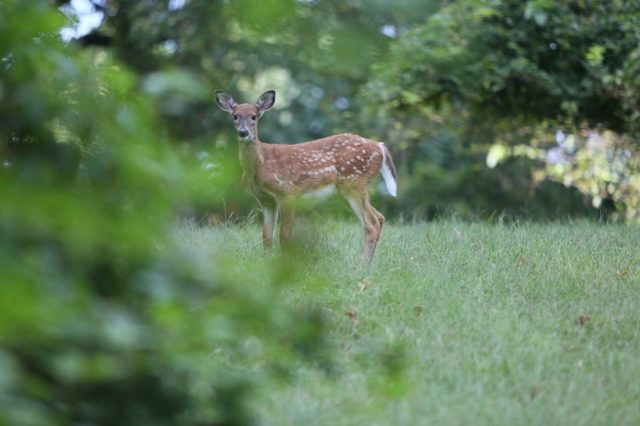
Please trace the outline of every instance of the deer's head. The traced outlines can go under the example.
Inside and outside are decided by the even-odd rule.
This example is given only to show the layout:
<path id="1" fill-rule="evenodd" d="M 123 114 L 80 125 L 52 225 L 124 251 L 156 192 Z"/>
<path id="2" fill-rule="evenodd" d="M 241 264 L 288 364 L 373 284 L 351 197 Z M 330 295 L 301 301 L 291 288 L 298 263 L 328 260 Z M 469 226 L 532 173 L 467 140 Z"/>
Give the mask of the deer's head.
<path id="1" fill-rule="evenodd" d="M 271 90 L 261 95 L 255 104 L 246 103 L 244 104 L 238 104 L 231 95 L 221 91 L 215 91 L 216 102 L 220 109 L 232 115 L 237 134 L 239 139 L 256 141 L 258 137 L 257 130 L 257 124 L 262 114 L 271 108 L 275 102 L 275 91 Z"/>

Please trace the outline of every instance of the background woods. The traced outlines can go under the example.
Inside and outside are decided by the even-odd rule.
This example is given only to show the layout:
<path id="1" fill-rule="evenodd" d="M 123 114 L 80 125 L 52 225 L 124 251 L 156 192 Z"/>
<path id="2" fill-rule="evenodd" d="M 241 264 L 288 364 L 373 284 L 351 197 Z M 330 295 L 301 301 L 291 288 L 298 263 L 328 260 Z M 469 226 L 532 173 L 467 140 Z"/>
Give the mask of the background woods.
<path id="1" fill-rule="evenodd" d="M 134 4 L 123 2 L 94 2 L 94 9 L 102 13 L 102 24 L 78 40 L 83 45 L 104 48 L 141 75 L 143 90 L 152 97 L 167 129 L 183 147 L 211 160 L 236 146 L 225 120 L 215 111 L 211 97 L 212 88 L 225 88 L 248 102 L 270 87 L 279 92 L 276 110 L 261 125 L 263 140 L 294 143 L 348 130 L 385 141 L 399 160 L 405 195 L 397 204 L 389 204 L 384 212 L 429 218 L 441 211 L 473 219 L 500 215 L 541 218 L 607 214 L 614 209 L 614 218 L 637 220 L 637 171 L 638 101 L 638 5 L 624 1 L 436 1 L 362 2 L 270 0 L 257 4 L 250 2 L 153 1 Z M 238 187 L 226 185 L 225 198 L 233 210 L 244 211 L 249 207 L 245 198 L 237 199 Z M 554 136 L 559 131 L 570 137 L 560 158 L 546 156 L 548 151 L 559 147 Z M 590 181 L 583 185 L 561 179 L 551 169 L 561 168 Z M 587 146 L 588 135 L 612 142 L 595 151 Z M 616 156 L 615 166 L 602 168 L 606 157 Z M 198 213 L 212 209 L 209 201 Z M 613 132 L 609 138 L 600 138 L 605 131 Z M 535 151 L 512 148 L 525 145 Z"/>

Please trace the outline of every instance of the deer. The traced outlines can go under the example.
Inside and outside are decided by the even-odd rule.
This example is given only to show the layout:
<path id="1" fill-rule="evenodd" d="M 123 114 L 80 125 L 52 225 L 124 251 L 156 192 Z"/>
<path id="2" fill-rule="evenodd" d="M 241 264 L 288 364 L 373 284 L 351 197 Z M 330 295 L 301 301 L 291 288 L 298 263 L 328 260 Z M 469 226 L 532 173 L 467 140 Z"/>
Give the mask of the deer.
<path id="1" fill-rule="evenodd" d="M 390 153 L 384 143 L 371 140 L 355 134 L 347 133 L 338 134 L 298 144 L 274 144 L 261 142 L 258 135 L 258 123 L 264 113 L 274 106 L 276 93 L 272 89 L 262 94 L 255 104 L 249 103 L 238 104 L 232 96 L 222 91 L 215 91 L 216 103 L 221 110 L 230 114 L 236 130 L 239 147 L 239 159 L 242 170 L 242 183 L 256 199 L 262 211 L 263 221 L 263 246 L 265 253 L 270 251 L 275 237 L 278 215 L 280 215 L 280 244 L 283 249 L 290 245 L 296 200 L 304 194 L 335 189 L 345 198 L 359 219 L 364 229 L 364 244 L 360 257 L 362 266 L 371 263 L 386 218 L 369 203 L 368 186 L 377 174 L 381 173 L 389 194 L 396 198 L 397 186 L 397 173 Z"/>

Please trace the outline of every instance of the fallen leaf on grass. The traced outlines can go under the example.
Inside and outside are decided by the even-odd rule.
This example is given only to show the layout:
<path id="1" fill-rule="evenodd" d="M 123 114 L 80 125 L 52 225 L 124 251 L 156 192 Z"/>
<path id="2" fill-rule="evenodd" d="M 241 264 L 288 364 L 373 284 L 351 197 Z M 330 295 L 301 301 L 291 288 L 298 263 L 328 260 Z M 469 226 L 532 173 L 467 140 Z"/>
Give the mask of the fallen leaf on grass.
<path id="1" fill-rule="evenodd" d="M 540 389 L 538 385 L 537 384 L 533 384 L 530 389 L 529 391 L 530 397 L 531 399 L 535 399 L 538 395 L 540 393 Z"/>
<path id="2" fill-rule="evenodd" d="M 582 326 L 586 325 L 591 319 L 591 317 L 587 315 L 580 315 L 575 321 L 576 324 Z"/>
<path id="3" fill-rule="evenodd" d="M 515 262 L 517 266 L 521 266 L 528 265 L 529 261 L 523 256 L 519 254 L 516 258 Z"/>
<path id="4" fill-rule="evenodd" d="M 412 309 L 416 316 L 420 316 L 422 314 L 423 308 L 420 306 L 415 305 Z"/>
<path id="5" fill-rule="evenodd" d="M 629 271 L 627 270 L 620 271 L 618 270 L 617 269 L 616 274 L 619 278 L 624 279 L 628 278 L 629 274 Z"/>
<path id="6" fill-rule="evenodd" d="M 368 278 L 363 278 L 362 280 L 358 282 L 358 286 L 361 292 L 365 291 L 370 285 L 370 282 Z"/>

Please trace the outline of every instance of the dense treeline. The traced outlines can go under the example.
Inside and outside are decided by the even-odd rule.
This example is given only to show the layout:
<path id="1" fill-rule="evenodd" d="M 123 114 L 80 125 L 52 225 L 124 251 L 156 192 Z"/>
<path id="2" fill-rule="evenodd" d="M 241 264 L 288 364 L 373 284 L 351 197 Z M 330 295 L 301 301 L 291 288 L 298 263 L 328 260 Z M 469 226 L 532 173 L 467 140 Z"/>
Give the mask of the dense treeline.
<path id="1" fill-rule="evenodd" d="M 638 198 L 628 196 L 636 191 L 637 164 L 621 157 L 616 170 L 601 170 L 599 158 L 610 156 L 612 151 L 629 150 L 628 158 L 637 156 L 638 121 L 639 7 L 633 1 L 514 1 L 472 0 L 448 2 L 434 1 L 365 2 L 319 1 L 210 2 L 194 1 L 106 4 L 103 24 L 81 40 L 84 46 L 98 45 L 117 56 L 144 78 L 143 88 L 152 95 L 169 131 L 186 146 L 214 163 L 224 152 L 233 159 L 235 143 L 228 121 L 212 106 L 211 91 L 220 87 L 249 102 L 269 87 L 279 92 L 276 108 L 260 126 L 264 141 L 294 143 L 348 130 L 387 142 L 401 165 L 401 197 L 397 203 L 380 200 L 388 213 L 429 218 L 441 211 L 474 219 L 504 215 L 540 218 L 606 214 L 591 207 L 617 209 L 616 218 L 636 220 Z M 570 136 L 563 165 L 547 163 L 546 152 L 556 146 L 555 135 L 558 130 Z M 252 202 L 235 185 L 222 192 L 229 208 L 247 212 Z M 599 152 L 589 151 L 587 133 L 614 131 L 613 142 Z M 582 184 L 564 181 L 555 171 L 561 166 L 563 175 L 591 176 Z M 501 155 L 497 165 L 486 159 L 493 146 Z M 525 155 L 510 148 L 522 145 L 537 149 Z M 201 205 L 200 212 L 222 209 L 212 202 Z M 590 160 L 575 158 L 578 151 Z"/>
<path id="2" fill-rule="evenodd" d="M 615 217 L 635 222 L 639 219 L 638 176 L 639 101 L 638 92 L 640 69 L 640 6 L 637 2 L 617 1 L 494 1 L 477 0 L 452 2 L 424 22 L 411 28 L 393 43 L 386 58 L 374 66 L 374 78 L 367 86 L 368 99 L 380 99 L 380 116 L 391 121 L 387 131 L 388 138 L 405 141 L 408 167 L 413 167 L 409 183 L 412 199 L 426 206 L 435 202 L 420 196 L 425 186 L 433 187 L 434 197 L 446 200 L 444 205 L 459 203 L 487 211 L 495 209 L 523 210 L 533 217 L 575 214 L 578 198 L 585 197 L 605 215 L 615 208 Z"/>

